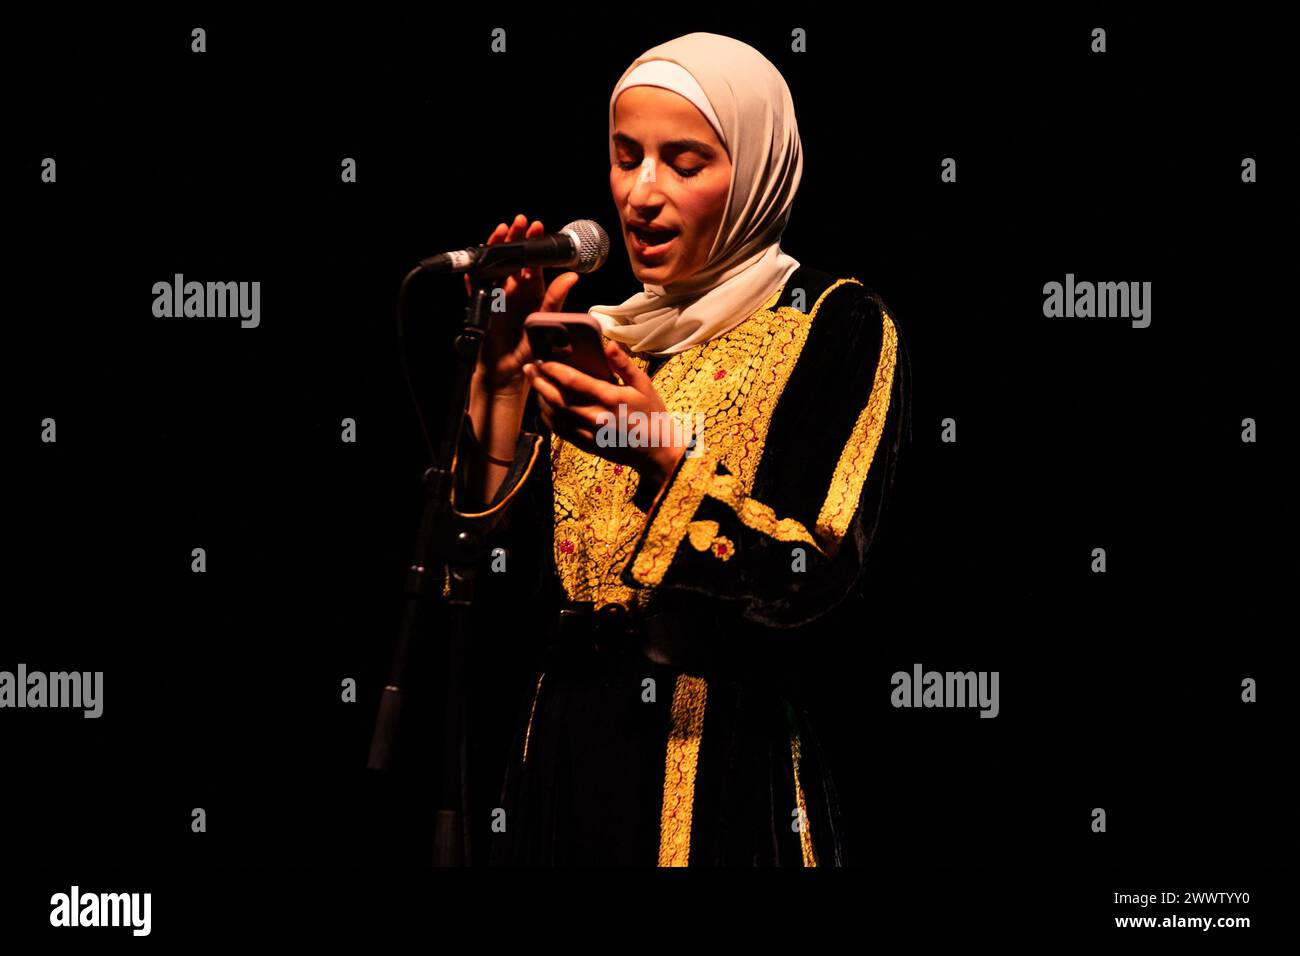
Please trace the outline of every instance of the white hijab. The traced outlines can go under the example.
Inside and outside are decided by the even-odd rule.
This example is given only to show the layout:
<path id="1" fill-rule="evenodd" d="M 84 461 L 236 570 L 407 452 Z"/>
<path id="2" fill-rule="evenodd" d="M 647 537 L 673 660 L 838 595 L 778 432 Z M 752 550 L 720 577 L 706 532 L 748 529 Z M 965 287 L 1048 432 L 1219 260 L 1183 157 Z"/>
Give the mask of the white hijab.
<path id="1" fill-rule="evenodd" d="M 618 96 L 630 86 L 645 85 L 670 89 L 692 102 L 711 123 L 730 156 L 732 169 L 725 213 L 704 267 L 684 280 L 663 286 L 644 284 L 644 290 L 618 305 L 594 306 L 587 312 L 600 322 L 606 336 L 627 346 L 634 352 L 670 355 L 709 341 L 739 324 L 771 297 L 800 265 L 778 246 L 802 175 L 802 151 L 790 90 L 776 67 L 754 48 L 731 37 L 697 31 L 647 50 L 624 72 L 611 95 L 609 116 L 610 160 L 614 163 L 614 109 Z"/>

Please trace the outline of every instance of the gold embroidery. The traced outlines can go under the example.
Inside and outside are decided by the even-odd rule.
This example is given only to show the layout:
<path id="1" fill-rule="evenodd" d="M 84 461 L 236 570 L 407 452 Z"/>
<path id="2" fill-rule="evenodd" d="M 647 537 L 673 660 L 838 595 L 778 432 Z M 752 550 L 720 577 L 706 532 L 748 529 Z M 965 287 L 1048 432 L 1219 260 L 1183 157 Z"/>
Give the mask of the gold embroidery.
<path id="1" fill-rule="evenodd" d="M 554 524 L 553 547 L 557 571 L 567 596 L 574 601 L 593 601 L 597 607 L 607 603 L 640 604 L 647 598 L 622 583 L 619 577 L 644 526 L 646 516 L 632 501 L 639 484 L 639 473 L 629 466 L 618 465 L 584 451 L 556 436 L 551 437 L 551 459 L 554 494 Z M 633 355 L 631 360 L 644 371 L 648 363 L 645 358 Z"/>
<path id="2" fill-rule="evenodd" d="M 541 690 L 543 680 L 546 672 L 542 672 L 539 676 L 536 686 L 531 709 L 526 728 L 523 750 L 521 759 L 524 764 L 527 761 L 528 747 L 532 727 Z"/>
<path id="3" fill-rule="evenodd" d="M 705 416 L 697 455 L 684 460 L 670 485 L 660 491 L 652 508 L 655 520 L 646 528 L 647 515 L 633 503 L 639 477 L 633 468 L 613 464 L 552 436 L 551 455 L 555 514 L 553 548 L 559 577 L 570 600 L 645 604 L 652 600 L 653 587 L 661 582 L 705 494 L 713 494 L 732 505 L 744 523 L 780 539 L 816 542 L 806 528 L 794 519 L 778 519 L 768 506 L 748 498 L 764 448 L 773 412 L 791 376 L 822 302 L 840 285 L 860 282 L 849 277 L 830 284 L 807 313 L 788 307 L 774 308 L 784 289 L 780 289 L 744 321 L 716 339 L 671 356 L 652 378 L 666 409 L 695 422 L 697 413 Z M 682 866 L 688 863 L 693 796 L 707 686 L 702 678 L 679 675 L 674 691 L 672 727 L 667 747 L 659 865 Z M 705 546 L 726 561 L 735 547 L 714 530 Z M 635 551 L 632 575 L 642 588 L 624 586 L 620 575 Z M 633 359 L 643 371 L 649 362 L 634 354 Z M 695 546 L 703 532 L 695 531 Z"/>
<path id="4" fill-rule="evenodd" d="M 791 750 L 793 774 L 793 780 L 800 823 L 800 837 L 802 861 L 805 867 L 816 867 L 817 863 L 808 820 L 806 799 L 799 773 L 801 754 L 801 742 L 798 732 L 794 731 L 791 736 Z"/>
<path id="5" fill-rule="evenodd" d="M 700 551 L 710 550 L 713 542 L 717 536 L 719 529 L 718 521 L 692 521 L 689 526 L 689 538 L 693 547 Z"/>
<path id="6" fill-rule="evenodd" d="M 731 502 L 745 523 L 762 531 L 772 527 L 782 540 L 801 540 L 817 545 L 812 535 L 797 520 L 776 518 L 769 507 L 747 499 L 763 452 L 772 414 L 794 368 L 821 304 L 833 290 L 847 283 L 862 285 L 855 278 L 837 280 L 822 293 L 807 314 L 789 307 L 760 309 L 722 337 L 673 356 L 654 377 L 655 387 L 669 410 L 689 415 L 699 411 L 705 414 L 702 453 L 684 462 L 673 482 L 664 490 L 659 508 L 632 566 L 632 577 L 648 588 L 660 584 L 704 494 Z M 730 475 L 715 475 L 720 462 Z"/>
<path id="7" fill-rule="evenodd" d="M 659 507 L 648 536 L 633 565 L 632 573 L 637 581 L 648 586 L 658 585 L 662 579 L 691 520 L 706 492 L 716 461 L 712 455 L 706 454 L 684 460 Z"/>
<path id="8" fill-rule="evenodd" d="M 706 521 L 692 521 L 689 525 L 688 536 L 693 547 L 700 552 L 708 551 L 721 560 L 728 561 L 734 551 L 734 543 L 727 537 L 719 534 L 720 527 L 717 521 L 708 520 Z"/>
<path id="9" fill-rule="evenodd" d="M 803 541 L 822 551 L 820 544 L 801 522 L 791 518 L 778 518 L 771 507 L 743 493 L 732 476 L 716 475 L 708 492 L 709 496 L 728 504 L 743 524 L 779 541 Z"/>
<path id="10" fill-rule="evenodd" d="M 883 431 L 890 403 L 897 356 L 897 333 L 889 314 L 882 312 L 883 321 L 881 350 L 870 397 L 858 417 L 850 438 L 843 448 L 826 497 L 816 523 L 818 534 L 837 548 L 846 532 L 855 510 Z"/>
<path id="11" fill-rule="evenodd" d="M 662 867 L 686 867 L 689 862 L 692 812 L 701 738 L 707 699 L 707 682 L 702 678 L 680 674 L 675 683 L 672 707 L 672 726 L 669 736 L 665 764 L 665 778 L 661 817 L 661 834 L 658 865 Z"/>

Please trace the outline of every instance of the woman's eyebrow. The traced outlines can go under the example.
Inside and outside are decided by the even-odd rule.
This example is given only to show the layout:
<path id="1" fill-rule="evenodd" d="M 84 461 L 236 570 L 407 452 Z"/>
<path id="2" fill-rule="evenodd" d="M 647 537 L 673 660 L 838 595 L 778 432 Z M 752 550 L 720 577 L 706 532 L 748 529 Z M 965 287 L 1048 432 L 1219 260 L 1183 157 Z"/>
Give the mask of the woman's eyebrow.
<path id="1" fill-rule="evenodd" d="M 666 142 L 661 145 L 664 150 L 675 152 L 694 151 L 707 158 L 713 158 L 715 154 L 715 149 L 708 144 L 698 140 L 686 138 Z M 639 142 L 631 136 L 621 132 L 614 132 L 613 137 L 616 142 L 630 146 L 640 146 Z"/>

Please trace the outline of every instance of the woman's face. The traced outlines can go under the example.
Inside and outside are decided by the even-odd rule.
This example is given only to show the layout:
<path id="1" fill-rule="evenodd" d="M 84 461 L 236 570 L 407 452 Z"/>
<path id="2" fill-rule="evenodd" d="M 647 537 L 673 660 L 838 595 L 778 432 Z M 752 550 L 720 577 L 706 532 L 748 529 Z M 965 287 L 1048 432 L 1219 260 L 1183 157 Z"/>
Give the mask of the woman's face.
<path id="1" fill-rule="evenodd" d="M 624 239 L 635 276 L 643 283 L 661 285 L 685 279 L 704 266 L 723 218 L 731 174 L 731 160 L 708 120 L 689 100 L 668 89 L 637 85 L 622 92 L 615 103 L 613 143 L 615 156 L 610 172 L 611 192 L 622 221 Z M 652 233 L 643 239 L 644 227 L 649 227 Z"/>

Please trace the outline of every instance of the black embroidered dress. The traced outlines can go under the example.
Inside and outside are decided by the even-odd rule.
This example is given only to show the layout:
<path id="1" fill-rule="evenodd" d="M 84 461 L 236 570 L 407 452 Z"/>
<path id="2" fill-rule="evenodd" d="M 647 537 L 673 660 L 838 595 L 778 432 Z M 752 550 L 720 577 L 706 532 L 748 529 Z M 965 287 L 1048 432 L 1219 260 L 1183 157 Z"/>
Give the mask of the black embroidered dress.
<path id="1" fill-rule="evenodd" d="M 459 488 L 456 507 L 512 553 L 520 535 L 530 536 L 545 558 L 536 595 L 506 589 L 495 600 L 534 600 L 552 622 L 549 647 L 529 700 L 520 703 L 518 732 L 501 791 L 506 829 L 492 838 L 493 865 L 839 865 L 845 860 L 837 795 L 800 693 L 801 634 L 860 584 L 863 562 L 881 517 L 910 415 L 909 369 L 904 342 L 884 302 L 861 282 L 802 267 L 748 319 L 714 340 L 671 356 L 636 356 L 668 408 L 703 424 L 702 439 L 653 498 L 638 486 L 638 472 L 528 430 L 521 434 L 514 465 L 491 504 L 476 508 Z"/>

